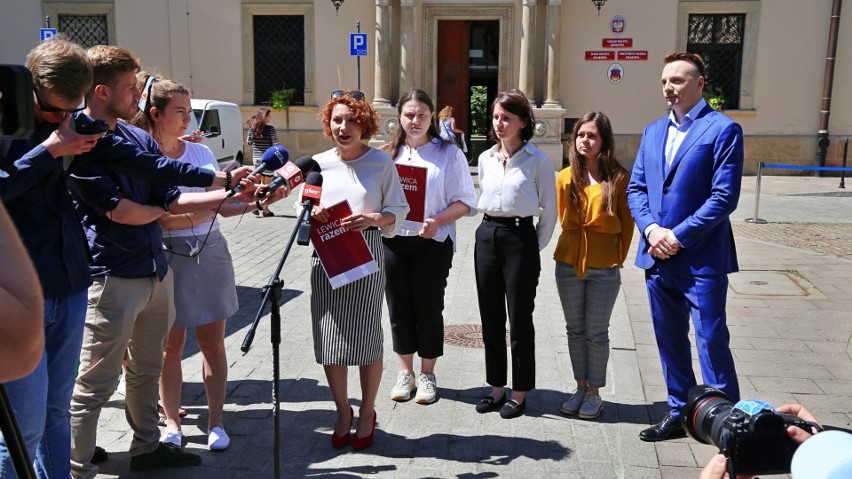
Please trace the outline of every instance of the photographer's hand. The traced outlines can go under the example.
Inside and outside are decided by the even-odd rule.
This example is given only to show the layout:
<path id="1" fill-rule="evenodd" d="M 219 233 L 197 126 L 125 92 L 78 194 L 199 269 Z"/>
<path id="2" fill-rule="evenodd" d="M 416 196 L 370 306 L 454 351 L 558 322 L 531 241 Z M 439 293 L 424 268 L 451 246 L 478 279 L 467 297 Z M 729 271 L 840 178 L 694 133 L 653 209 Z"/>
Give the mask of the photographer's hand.
<path id="1" fill-rule="evenodd" d="M 105 132 L 89 135 L 82 135 L 77 133 L 70 125 L 70 115 L 66 115 L 62 122 L 59 126 L 42 144 L 51 154 L 54 158 L 58 158 L 68 155 L 76 155 L 90 151 L 94 147 L 98 140 L 106 134 Z"/>
<path id="2" fill-rule="evenodd" d="M 803 406 L 799 404 L 789 404 L 778 407 L 777 410 L 780 413 L 784 413 L 794 415 L 805 421 L 815 423 L 823 427 L 810 412 Z M 796 426 L 789 426 L 787 429 L 787 434 L 795 441 L 800 444 L 814 435 Z"/>
<path id="3" fill-rule="evenodd" d="M 727 458 L 721 454 L 717 454 L 710 459 L 710 460 L 699 475 L 699 479 L 719 479 L 728 478 L 729 476 L 727 472 Z"/>

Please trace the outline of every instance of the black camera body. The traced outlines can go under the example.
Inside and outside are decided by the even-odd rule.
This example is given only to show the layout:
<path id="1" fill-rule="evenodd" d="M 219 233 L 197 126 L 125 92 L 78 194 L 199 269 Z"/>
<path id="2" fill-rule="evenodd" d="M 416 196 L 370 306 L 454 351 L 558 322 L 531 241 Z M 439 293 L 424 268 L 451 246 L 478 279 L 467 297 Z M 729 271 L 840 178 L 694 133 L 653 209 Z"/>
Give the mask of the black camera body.
<path id="1" fill-rule="evenodd" d="M 777 413 L 767 402 L 756 400 L 744 400 L 734 404 L 724 392 L 707 385 L 698 385 L 689 389 L 687 402 L 681 412 L 681 422 L 689 436 L 702 443 L 715 445 L 728 459 L 728 472 L 732 478 L 741 475 L 782 474 L 790 472 L 792 457 L 799 445 L 786 432 L 787 426 L 796 426 L 810 432 L 812 425 L 793 415 Z"/>
<path id="2" fill-rule="evenodd" d="M 106 121 L 98 119 L 92 119 L 85 115 L 77 115 L 75 126 L 75 129 L 77 133 L 85 135 L 90 135 L 99 133 L 109 131 L 109 125 Z"/>

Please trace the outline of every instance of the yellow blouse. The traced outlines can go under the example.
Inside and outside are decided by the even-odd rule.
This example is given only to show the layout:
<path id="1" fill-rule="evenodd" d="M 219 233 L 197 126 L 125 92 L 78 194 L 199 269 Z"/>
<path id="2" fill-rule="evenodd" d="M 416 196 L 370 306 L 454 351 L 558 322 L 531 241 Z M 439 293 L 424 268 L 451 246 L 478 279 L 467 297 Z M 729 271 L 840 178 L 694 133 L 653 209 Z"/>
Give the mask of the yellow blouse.
<path id="1" fill-rule="evenodd" d="M 617 199 L 615 207 L 615 216 L 608 216 L 603 208 L 601 184 L 588 185 L 583 188 L 587 198 L 576 207 L 569 207 L 571 177 L 570 166 L 559 173 L 556 180 L 558 217 L 562 228 L 554 254 L 554 260 L 563 262 L 573 265 L 579 279 L 584 278 L 586 268 L 607 268 L 623 265 L 629 250 L 633 234 L 634 222 L 628 207 L 626 191 L 629 179 L 626 175 L 616 185 Z"/>

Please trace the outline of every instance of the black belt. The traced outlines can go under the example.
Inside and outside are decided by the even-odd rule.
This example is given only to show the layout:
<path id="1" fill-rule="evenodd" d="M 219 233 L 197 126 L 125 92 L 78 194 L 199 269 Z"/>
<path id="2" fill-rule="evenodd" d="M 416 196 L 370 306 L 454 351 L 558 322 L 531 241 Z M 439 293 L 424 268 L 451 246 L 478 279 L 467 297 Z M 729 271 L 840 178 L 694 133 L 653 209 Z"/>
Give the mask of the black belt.
<path id="1" fill-rule="evenodd" d="M 517 227 L 522 226 L 533 226 L 533 216 L 521 217 L 494 217 L 484 213 L 483 220 L 485 222 L 491 222 L 501 224 L 501 225 Z"/>

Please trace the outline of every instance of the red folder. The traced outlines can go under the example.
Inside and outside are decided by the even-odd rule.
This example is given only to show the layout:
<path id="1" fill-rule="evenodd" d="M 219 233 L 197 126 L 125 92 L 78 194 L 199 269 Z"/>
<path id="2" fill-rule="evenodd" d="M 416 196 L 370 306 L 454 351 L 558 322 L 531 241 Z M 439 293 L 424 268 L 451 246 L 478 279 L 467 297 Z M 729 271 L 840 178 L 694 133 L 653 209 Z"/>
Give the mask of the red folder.
<path id="1" fill-rule="evenodd" d="M 322 223 L 312 220 L 311 227 L 311 241 L 333 288 L 335 289 L 379 271 L 378 265 L 373 256 L 362 233 L 353 230 L 349 230 L 340 225 L 342 219 L 352 215 L 351 208 L 349 202 L 345 200 L 326 209 L 329 216 L 328 222 Z"/>

